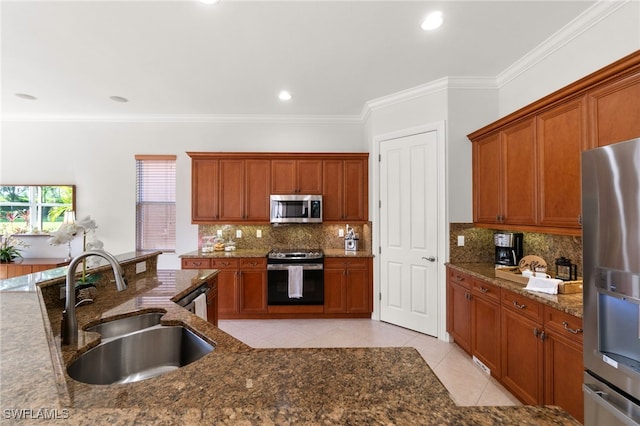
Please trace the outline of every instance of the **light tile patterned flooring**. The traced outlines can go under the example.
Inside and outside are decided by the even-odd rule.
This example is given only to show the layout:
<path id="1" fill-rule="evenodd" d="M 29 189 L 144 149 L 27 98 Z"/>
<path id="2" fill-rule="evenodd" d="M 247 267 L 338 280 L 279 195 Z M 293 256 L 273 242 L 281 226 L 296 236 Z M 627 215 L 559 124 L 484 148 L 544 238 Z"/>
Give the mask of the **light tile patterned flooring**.
<path id="1" fill-rule="evenodd" d="M 451 394 L 456 403 L 463 406 L 486 405 L 491 406 L 520 405 L 518 400 L 493 378 L 486 374 L 472 362 L 471 358 L 455 344 L 447 343 L 432 337 L 386 323 L 368 319 L 284 319 L 280 320 L 219 320 L 219 328 L 252 347 L 257 348 L 352 347 L 398 347 L 407 346 L 416 348 Z"/>

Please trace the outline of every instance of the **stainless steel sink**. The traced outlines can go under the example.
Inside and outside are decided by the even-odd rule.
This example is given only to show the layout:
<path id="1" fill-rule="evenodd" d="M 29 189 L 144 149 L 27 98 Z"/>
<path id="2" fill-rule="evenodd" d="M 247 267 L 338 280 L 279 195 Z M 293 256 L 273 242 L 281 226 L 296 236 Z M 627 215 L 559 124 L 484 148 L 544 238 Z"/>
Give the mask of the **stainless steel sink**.
<path id="1" fill-rule="evenodd" d="M 164 313 L 154 312 L 150 312 L 127 317 L 103 323 L 87 328 L 86 331 L 95 332 L 101 334 L 103 340 L 121 336 L 160 324 L 160 320 Z"/>
<path id="2" fill-rule="evenodd" d="M 163 326 L 159 325 L 104 342 L 88 351 L 70 365 L 67 369 L 69 376 L 78 381 L 90 384 L 108 384 L 129 383 L 143 380 L 176 370 L 199 359 L 213 350 L 213 346 L 183 326 Z"/>

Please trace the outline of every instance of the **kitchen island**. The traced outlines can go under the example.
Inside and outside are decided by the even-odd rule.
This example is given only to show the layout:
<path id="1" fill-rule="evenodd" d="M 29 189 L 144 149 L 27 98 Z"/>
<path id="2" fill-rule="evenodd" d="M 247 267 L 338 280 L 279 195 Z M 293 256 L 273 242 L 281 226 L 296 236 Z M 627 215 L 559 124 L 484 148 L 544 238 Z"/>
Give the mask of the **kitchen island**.
<path id="1" fill-rule="evenodd" d="M 275 349 L 253 349 L 177 305 L 173 301 L 217 276 L 215 270 L 159 271 L 151 270 L 128 277 L 129 288 L 119 293 L 111 282 L 100 288 L 95 303 L 78 307 L 79 338 L 77 347 L 61 346 L 59 336 L 60 304 L 48 299 L 47 287 L 58 289 L 60 282 L 53 279 L 32 291 L 6 291 L 0 293 L 1 327 L 0 368 L 2 412 L 3 420 L 11 422 L 21 418 L 20 424 L 41 423 L 42 419 L 55 419 L 64 424 L 140 423 L 189 424 L 318 424 L 499 424 L 572 424 L 574 419 L 558 407 L 457 407 L 447 391 L 414 348 Z M 146 311 L 166 312 L 161 321 L 167 324 L 181 324 L 215 344 L 215 350 L 197 361 L 175 371 L 136 383 L 98 386 L 81 383 L 70 378 L 62 367 L 99 342 L 100 335 L 82 331 L 83 327 L 102 319 Z"/>

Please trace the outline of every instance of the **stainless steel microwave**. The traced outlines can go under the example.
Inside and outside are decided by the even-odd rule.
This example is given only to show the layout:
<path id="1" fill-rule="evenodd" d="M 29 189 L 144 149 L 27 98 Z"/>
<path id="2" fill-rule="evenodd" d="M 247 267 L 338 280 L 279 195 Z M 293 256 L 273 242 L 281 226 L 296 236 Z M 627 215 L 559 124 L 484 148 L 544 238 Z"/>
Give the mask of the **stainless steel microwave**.
<path id="1" fill-rule="evenodd" d="M 294 194 L 292 195 L 270 195 L 270 219 L 271 223 L 322 223 L 322 195 L 306 195 Z"/>

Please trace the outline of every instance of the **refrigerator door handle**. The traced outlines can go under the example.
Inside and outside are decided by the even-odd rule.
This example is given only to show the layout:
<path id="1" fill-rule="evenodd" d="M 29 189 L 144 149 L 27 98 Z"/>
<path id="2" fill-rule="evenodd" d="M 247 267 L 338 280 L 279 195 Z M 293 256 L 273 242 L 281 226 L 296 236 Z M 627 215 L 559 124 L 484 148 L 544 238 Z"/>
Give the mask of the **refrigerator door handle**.
<path id="1" fill-rule="evenodd" d="M 630 401 L 623 400 L 623 397 L 610 389 L 602 390 L 596 385 L 592 383 L 584 383 L 583 388 L 585 396 L 585 407 L 588 399 L 600 406 L 608 413 L 612 415 L 619 421 L 621 425 L 634 426 L 638 426 L 640 419 L 638 416 L 638 407 Z M 585 414 L 585 424 L 588 424 L 587 416 Z"/>

